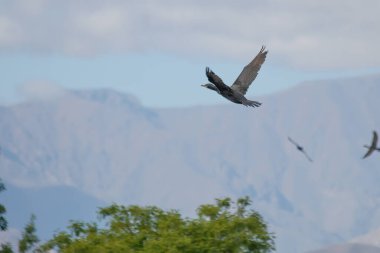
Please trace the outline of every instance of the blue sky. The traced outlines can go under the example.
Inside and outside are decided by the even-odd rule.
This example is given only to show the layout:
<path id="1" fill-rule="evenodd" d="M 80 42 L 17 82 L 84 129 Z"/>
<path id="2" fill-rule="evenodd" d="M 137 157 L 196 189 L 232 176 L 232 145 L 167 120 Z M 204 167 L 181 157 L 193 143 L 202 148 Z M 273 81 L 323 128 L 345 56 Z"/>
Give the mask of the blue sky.
<path id="1" fill-rule="evenodd" d="M 199 85 L 208 82 L 203 71 L 208 65 L 227 83 L 232 83 L 245 65 L 256 55 L 262 45 L 266 45 L 269 52 L 267 59 L 254 83 L 246 95 L 251 98 L 282 90 L 306 80 L 346 77 L 380 72 L 380 52 L 378 48 L 380 41 L 380 18 L 377 12 L 380 8 L 380 2 L 374 0 L 356 1 L 298 1 L 294 0 L 244 1 L 170 1 L 78 1 L 16 0 L 0 2 L 0 66 L 1 70 L 0 103 L 7 104 L 27 98 L 50 96 L 53 90 L 64 88 L 77 89 L 106 87 L 133 94 L 146 106 L 165 107 L 223 103 L 229 102 Z"/>

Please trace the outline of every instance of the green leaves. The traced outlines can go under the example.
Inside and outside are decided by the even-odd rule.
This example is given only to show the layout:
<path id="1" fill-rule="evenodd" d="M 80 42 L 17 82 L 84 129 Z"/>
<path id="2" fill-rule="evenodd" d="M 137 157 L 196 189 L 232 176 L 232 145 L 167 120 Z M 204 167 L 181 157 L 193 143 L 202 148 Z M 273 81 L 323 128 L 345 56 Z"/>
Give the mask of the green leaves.
<path id="1" fill-rule="evenodd" d="M 68 228 L 69 232 L 62 232 L 56 235 L 47 243 L 40 248 L 41 252 L 54 248 L 63 253 L 80 252 L 111 252 L 116 253 L 120 252 L 147 253 L 210 253 L 231 252 L 235 253 L 244 252 L 268 252 L 274 249 L 273 235 L 268 233 L 266 225 L 262 218 L 256 211 L 249 209 L 251 202 L 249 197 L 238 199 L 235 204 L 230 198 L 217 199 L 215 204 L 201 205 L 197 210 L 197 217 L 190 219 L 181 217 L 180 213 L 174 210 L 166 211 L 154 206 L 143 207 L 132 205 L 128 207 L 116 204 L 100 209 L 98 213 L 99 217 L 99 223 L 72 222 Z"/>
<path id="2" fill-rule="evenodd" d="M 19 251 L 20 253 L 24 253 L 30 250 L 35 244 L 39 242 L 39 240 L 36 234 L 35 219 L 36 219 L 35 215 L 31 215 L 31 217 L 29 223 L 25 226 L 24 231 L 23 231 L 21 240 L 19 240 Z"/>
<path id="3" fill-rule="evenodd" d="M 1 244 L 0 253 L 13 253 L 13 251 L 10 243 L 5 243 L 7 244 Z"/>
<path id="4" fill-rule="evenodd" d="M 8 223 L 4 216 L 4 215 L 6 212 L 6 208 L 1 203 L 0 206 L 0 231 L 4 231 L 7 230 L 8 226 Z M 1 244 L 0 247 L 0 253 L 13 253 L 11 246 L 9 243 L 5 243 L 7 244 Z M 0 192 L 6 190 L 5 186 L 0 177 Z"/>
<path id="5" fill-rule="evenodd" d="M 0 204 L 0 231 L 4 231 L 7 230 L 8 226 L 8 223 L 4 215 L 6 213 L 6 209 L 4 205 Z M 0 192 L 6 190 L 5 186 L 0 178 Z"/>

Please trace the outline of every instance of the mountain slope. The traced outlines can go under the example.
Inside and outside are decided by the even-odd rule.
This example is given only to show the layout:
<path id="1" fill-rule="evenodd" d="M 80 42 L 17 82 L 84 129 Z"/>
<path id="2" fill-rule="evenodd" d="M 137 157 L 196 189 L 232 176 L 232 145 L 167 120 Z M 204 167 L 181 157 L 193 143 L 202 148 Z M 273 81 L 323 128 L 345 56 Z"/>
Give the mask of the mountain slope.
<path id="1" fill-rule="evenodd" d="M 346 244 L 331 246 L 327 248 L 319 250 L 307 252 L 310 253 L 380 253 L 380 248 L 375 246 L 363 244 L 349 243 L 350 244 Z"/>
<path id="2" fill-rule="evenodd" d="M 350 240 L 351 243 L 358 243 L 371 245 L 373 246 L 380 247 L 380 229 L 376 229 L 376 230 L 371 231 L 363 235 L 361 235 Z"/>
<path id="3" fill-rule="evenodd" d="M 29 221 L 31 214 L 36 214 L 36 227 L 38 235 L 41 240 L 45 240 L 50 239 L 52 235 L 58 231 L 65 229 L 69 224 L 70 220 L 92 221 L 96 219 L 96 212 L 98 208 L 106 205 L 106 203 L 84 193 L 71 187 L 63 186 L 59 186 L 39 188 L 22 188 L 13 186 L 5 182 L 7 190 L 1 193 L 1 203 L 7 208 L 6 216 L 11 230 L 11 234 L 15 234 L 14 227 L 21 232 Z"/>
<path id="4" fill-rule="evenodd" d="M 70 92 L 54 101 L 33 102 L 0 109 L 0 137 L 3 154 L 1 161 L 1 174 L 9 183 L 26 187 L 64 185 L 74 187 L 108 202 L 115 201 L 123 203 L 152 204 L 167 208 L 181 209 L 190 216 L 199 204 L 210 202 L 216 197 L 249 195 L 276 235 L 278 252 L 303 252 L 329 244 L 341 242 L 380 226 L 380 189 L 377 185 L 380 178 L 380 161 L 378 153 L 362 161 L 365 150 L 362 146 L 370 142 L 372 129 L 380 129 L 380 116 L 377 97 L 380 92 L 380 75 L 355 79 L 323 81 L 308 84 L 277 94 L 257 99 L 264 104 L 256 109 L 230 104 L 223 106 L 203 106 L 175 109 L 151 109 L 143 107 L 133 97 L 108 90 Z M 288 136 L 301 143 L 313 159 L 312 164 L 287 141 Z"/>

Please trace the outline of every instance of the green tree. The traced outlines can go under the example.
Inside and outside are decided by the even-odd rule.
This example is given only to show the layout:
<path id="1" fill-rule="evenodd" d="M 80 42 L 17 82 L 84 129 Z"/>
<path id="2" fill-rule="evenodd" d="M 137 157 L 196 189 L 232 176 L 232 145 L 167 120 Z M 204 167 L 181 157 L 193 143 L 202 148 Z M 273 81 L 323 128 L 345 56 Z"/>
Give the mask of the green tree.
<path id="1" fill-rule="evenodd" d="M 20 253 L 24 253 L 32 249 L 39 241 L 39 240 L 36 234 L 35 219 L 36 219 L 35 215 L 32 214 L 29 222 L 25 227 L 23 233 L 22 232 L 22 237 L 19 241 L 19 251 Z"/>
<path id="2" fill-rule="evenodd" d="M 39 240 L 36 234 L 35 219 L 36 219 L 35 215 L 31 215 L 30 222 L 26 225 L 22 234 L 22 238 L 19 241 L 19 251 L 20 253 L 24 253 L 32 249 L 35 244 L 39 242 Z M 8 227 L 8 223 L 4 216 L 6 212 L 6 208 L 1 204 L 0 205 L 0 231 L 5 231 Z M 13 251 L 10 243 L 0 244 L 0 253 L 13 253 Z M 0 178 L 0 192 L 5 190 L 6 189 L 4 183 L 3 183 Z"/>
<path id="3" fill-rule="evenodd" d="M 8 226 L 8 223 L 5 217 L 6 209 L 4 205 L 0 204 L 0 231 L 4 231 L 7 230 Z M 13 253 L 10 243 L 0 244 L 0 253 Z M 0 192 L 6 190 L 5 186 L 0 177 Z"/>
<path id="4" fill-rule="evenodd" d="M 1 244 L 0 253 L 13 253 L 12 247 L 11 247 L 10 243 L 5 243 L 7 244 Z"/>
<path id="5" fill-rule="evenodd" d="M 265 253 L 274 250 L 274 236 L 267 231 L 267 227 L 259 213 L 249 208 L 251 204 L 250 198 L 239 198 L 235 204 L 228 198 L 216 200 L 216 204 L 202 205 L 197 209 L 197 215 L 194 219 L 182 218 L 179 212 L 174 210 L 166 211 L 156 207 L 124 206 L 114 204 L 99 210 L 99 223 L 72 222 L 66 231 L 57 234 L 40 248 L 41 253 L 53 248 L 63 253 L 81 252 L 85 253 L 102 252 L 164 253 L 246 253 L 250 252 Z"/>
<path id="6" fill-rule="evenodd" d="M 4 205 L 0 204 L 0 231 L 4 231 L 7 230 L 8 224 L 8 223 L 5 217 L 6 209 Z M 5 186 L 0 178 L 0 192 L 6 190 Z"/>

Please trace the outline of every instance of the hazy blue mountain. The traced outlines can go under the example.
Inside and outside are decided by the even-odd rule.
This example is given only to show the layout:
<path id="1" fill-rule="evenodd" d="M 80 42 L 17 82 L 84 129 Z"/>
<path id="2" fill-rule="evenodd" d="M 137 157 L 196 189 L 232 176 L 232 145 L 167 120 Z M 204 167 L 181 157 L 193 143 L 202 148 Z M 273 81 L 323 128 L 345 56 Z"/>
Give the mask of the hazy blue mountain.
<path id="1" fill-rule="evenodd" d="M 368 232 L 367 234 L 361 235 L 352 239 L 348 242 L 343 244 L 329 246 L 322 249 L 317 250 L 308 252 L 309 253 L 380 253 L 380 229 L 379 229 Z"/>
<path id="2" fill-rule="evenodd" d="M 324 249 L 307 252 L 310 253 L 380 253 L 380 248 L 375 246 L 363 244 L 362 244 L 346 243 L 348 244 L 337 245 L 331 246 Z"/>
<path id="3" fill-rule="evenodd" d="M 97 199 L 74 188 L 65 186 L 53 186 L 41 188 L 22 188 L 13 186 L 5 182 L 7 190 L 1 193 L 1 203 L 5 205 L 7 209 L 6 217 L 11 228 L 17 228 L 20 232 L 29 221 L 30 217 L 32 213 L 36 215 L 36 226 L 39 237 L 43 240 L 50 239 L 55 232 L 65 229 L 70 220 L 76 220 L 95 221 L 96 217 L 96 212 L 98 208 L 106 205 L 106 202 Z"/>
<path id="4" fill-rule="evenodd" d="M 363 145 L 370 143 L 373 129 L 380 130 L 380 110 L 378 104 L 380 92 L 380 75 L 358 78 L 312 82 L 280 93 L 256 99 L 264 104 L 259 108 L 253 109 L 229 103 L 225 105 L 162 109 L 147 108 L 140 104 L 136 98 L 110 90 L 71 91 L 53 100 L 36 101 L 9 107 L 0 107 L 0 144 L 3 150 L 0 162 L 0 174 L 9 184 L 31 188 L 40 187 L 69 186 L 107 202 L 115 201 L 126 204 L 152 204 L 167 208 L 181 209 L 186 215 L 191 215 L 197 206 L 223 196 L 251 196 L 255 206 L 269 223 L 271 230 L 275 232 L 278 252 L 297 253 L 320 248 L 325 245 L 336 244 L 380 227 L 380 154 L 376 153 L 366 159 L 361 159 L 365 152 Z M 311 164 L 287 139 L 288 135 L 299 142 L 313 159 Z"/>
<path id="5" fill-rule="evenodd" d="M 368 233 L 361 235 L 350 240 L 350 244 L 351 243 L 367 244 L 370 245 L 375 246 L 380 248 L 380 229 L 376 229 L 376 230 L 369 231 Z"/>

